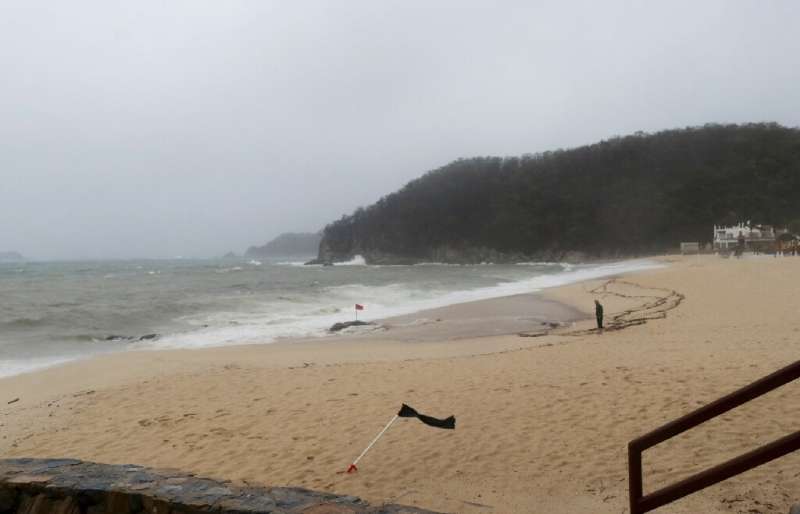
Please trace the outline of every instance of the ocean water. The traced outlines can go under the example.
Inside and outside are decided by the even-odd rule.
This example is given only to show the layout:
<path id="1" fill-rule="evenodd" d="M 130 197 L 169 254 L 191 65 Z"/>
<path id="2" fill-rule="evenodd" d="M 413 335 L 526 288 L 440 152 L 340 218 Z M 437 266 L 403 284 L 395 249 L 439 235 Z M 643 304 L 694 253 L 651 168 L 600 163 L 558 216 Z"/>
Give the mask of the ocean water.
<path id="1" fill-rule="evenodd" d="M 658 266 L 653 261 L 641 260 L 589 265 L 572 265 L 552 263 L 522 263 L 515 265 L 480 265 L 470 266 L 423 264 L 411 266 L 368 266 L 358 257 L 351 262 L 331 267 L 303 266 L 301 261 L 274 262 L 230 259 L 204 260 L 156 260 L 6 263 L 0 265 L 0 378 L 98 354 L 136 349 L 166 349 L 264 343 L 283 338 L 328 336 L 326 329 L 335 322 L 352 320 L 356 302 L 366 307 L 358 316 L 362 319 L 377 319 L 456 303 L 535 291 L 572 282 Z"/>

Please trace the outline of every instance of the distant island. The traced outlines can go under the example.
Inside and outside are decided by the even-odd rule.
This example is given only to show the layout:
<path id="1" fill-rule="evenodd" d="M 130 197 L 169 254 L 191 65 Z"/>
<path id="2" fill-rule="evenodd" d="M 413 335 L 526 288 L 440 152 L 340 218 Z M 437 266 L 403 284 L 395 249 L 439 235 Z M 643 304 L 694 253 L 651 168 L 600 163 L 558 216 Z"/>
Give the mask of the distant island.
<path id="1" fill-rule="evenodd" d="M 253 246 L 247 249 L 244 256 L 248 258 L 282 257 L 295 256 L 300 256 L 307 257 L 317 254 L 322 235 L 321 233 L 283 233 L 262 246 Z"/>
<path id="2" fill-rule="evenodd" d="M 9 251 L 5 252 L 0 252 L 0 262 L 21 262 L 26 261 L 26 258 L 21 254 L 15 251 Z"/>
<path id="3" fill-rule="evenodd" d="M 708 125 L 648 134 L 642 132 L 578 148 L 512 157 L 483 157 L 460 159 L 408 183 L 405 187 L 325 227 L 315 263 L 341 262 L 362 254 L 368 263 L 408 263 L 431 261 L 458 263 L 579 260 L 655 254 L 676 249 L 681 241 L 711 242 L 714 224 L 734 224 L 741 220 L 780 226 L 800 218 L 800 130 L 769 123 L 738 125 Z"/>

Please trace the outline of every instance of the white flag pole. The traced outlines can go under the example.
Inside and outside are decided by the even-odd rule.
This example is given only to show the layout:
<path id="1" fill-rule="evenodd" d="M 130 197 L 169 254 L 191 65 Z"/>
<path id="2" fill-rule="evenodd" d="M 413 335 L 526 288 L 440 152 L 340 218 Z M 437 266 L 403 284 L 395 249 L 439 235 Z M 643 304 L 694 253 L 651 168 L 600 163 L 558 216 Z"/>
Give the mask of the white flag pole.
<path id="1" fill-rule="evenodd" d="M 357 470 L 356 465 L 359 461 L 398 418 L 399 417 L 396 413 L 395 415 L 385 427 L 378 434 L 372 441 L 352 463 L 347 470 L 347 474 Z"/>

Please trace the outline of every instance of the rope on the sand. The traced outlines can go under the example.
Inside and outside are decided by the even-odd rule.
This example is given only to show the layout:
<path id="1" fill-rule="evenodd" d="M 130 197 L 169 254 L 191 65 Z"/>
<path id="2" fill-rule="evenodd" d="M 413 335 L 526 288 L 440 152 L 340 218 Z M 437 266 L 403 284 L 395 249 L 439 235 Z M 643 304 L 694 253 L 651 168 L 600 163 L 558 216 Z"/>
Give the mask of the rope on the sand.
<path id="1" fill-rule="evenodd" d="M 644 324 L 651 320 L 667 318 L 667 312 L 675 308 L 685 299 L 685 295 L 670 289 L 644 286 L 632 282 L 616 279 L 611 279 L 586 292 L 594 295 L 615 296 L 626 299 L 647 299 L 651 300 L 638 306 L 613 315 L 603 331 L 613 331 Z M 663 295 L 628 295 L 608 289 L 614 285 L 625 285 L 643 290 L 662 291 Z M 600 329 L 588 329 L 569 331 L 560 333 L 559 335 L 579 336 L 597 333 Z M 547 335 L 552 331 L 546 330 L 519 333 L 523 337 L 538 337 Z"/>
<path id="2" fill-rule="evenodd" d="M 645 324 L 647 321 L 667 318 L 667 312 L 677 307 L 686 297 L 682 294 L 670 289 L 644 286 L 632 282 L 616 279 L 612 279 L 589 291 L 593 294 L 609 295 L 627 299 L 652 298 L 654 301 L 647 302 L 634 308 L 625 310 L 612 316 L 611 322 L 606 330 L 621 330 L 628 327 Z M 664 296 L 654 295 L 629 295 L 609 290 L 609 285 L 620 284 L 642 289 L 665 292 Z M 590 331 L 596 332 L 597 328 Z"/>

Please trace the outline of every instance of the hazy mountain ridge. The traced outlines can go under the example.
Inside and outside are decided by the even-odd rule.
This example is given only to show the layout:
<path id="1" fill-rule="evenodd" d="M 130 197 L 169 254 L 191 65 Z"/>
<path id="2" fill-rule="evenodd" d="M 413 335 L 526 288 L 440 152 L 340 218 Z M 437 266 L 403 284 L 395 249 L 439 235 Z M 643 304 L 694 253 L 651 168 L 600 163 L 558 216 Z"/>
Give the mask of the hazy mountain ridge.
<path id="1" fill-rule="evenodd" d="M 0 252 L 0 262 L 21 262 L 27 260 L 23 255 L 18 252 L 14 251 L 8 251 L 4 252 Z"/>
<path id="2" fill-rule="evenodd" d="M 579 259 L 617 257 L 662 252 L 676 247 L 682 241 L 710 241 L 714 223 L 731 223 L 742 220 L 781 225 L 800 217 L 800 130 L 768 123 L 739 125 L 711 125 L 615 138 L 582 147 L 519 157 L 483 157 L 457 160 L 408 183 L 398 191 L 325 227 L 317 262 L 342 261 L 361 253 L 370 263 L 407 263 L 423 261 L 463 262 Z"/>
<path id="3" fill-rule="evenodd" d="M 245 257 L 251 258 L 258 257 L 293 256 L 307 256 L 317 254 L 322 234 L 320 233 L 283 233 L 262 246 L 252 246 L 246 250 Z"/>

